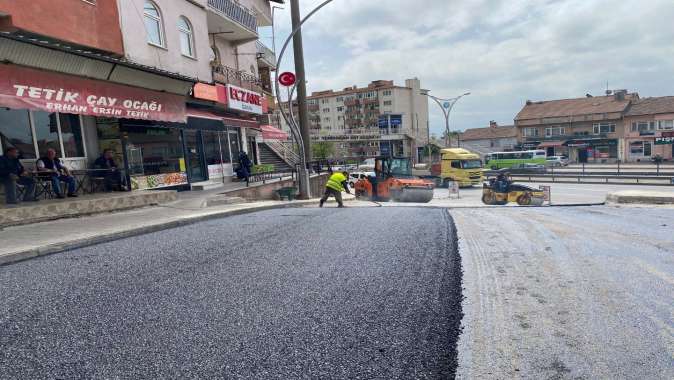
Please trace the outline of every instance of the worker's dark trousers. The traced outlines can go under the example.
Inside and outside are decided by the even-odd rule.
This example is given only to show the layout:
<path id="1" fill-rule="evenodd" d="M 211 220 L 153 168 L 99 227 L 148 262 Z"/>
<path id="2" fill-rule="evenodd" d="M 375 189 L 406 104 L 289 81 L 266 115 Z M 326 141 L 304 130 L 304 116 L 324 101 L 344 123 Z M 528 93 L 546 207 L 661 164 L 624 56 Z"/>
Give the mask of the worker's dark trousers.
<path id="1" fill-rule="evenodd" d="M 330 196 L 334 196 L 339 206 L 339 207 L 343 207 L 343 203 L 341 191 L 339 191 L 329 188 L 328 189 L 327 186 L 324 194 L 320 201 L 321 205 L 328 200 Z"/>

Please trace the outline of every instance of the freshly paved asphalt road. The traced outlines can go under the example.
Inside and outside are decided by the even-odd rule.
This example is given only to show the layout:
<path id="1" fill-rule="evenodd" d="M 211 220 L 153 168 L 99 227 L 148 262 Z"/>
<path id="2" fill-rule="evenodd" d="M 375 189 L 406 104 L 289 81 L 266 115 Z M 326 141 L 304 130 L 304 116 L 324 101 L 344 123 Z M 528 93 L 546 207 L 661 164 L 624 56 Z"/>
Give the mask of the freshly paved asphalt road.
<path id="1" fill-rule="evenodd" d="M 451 378 L 456 368 L 456 345 L 461 317 L 461 271 L 451 219 L 445 210 L 402 208 L 313 209 L 279 210 L 217 220 L 108 243 L 0 267 L 0 378 L 13 378 L 285 378 Z"/>

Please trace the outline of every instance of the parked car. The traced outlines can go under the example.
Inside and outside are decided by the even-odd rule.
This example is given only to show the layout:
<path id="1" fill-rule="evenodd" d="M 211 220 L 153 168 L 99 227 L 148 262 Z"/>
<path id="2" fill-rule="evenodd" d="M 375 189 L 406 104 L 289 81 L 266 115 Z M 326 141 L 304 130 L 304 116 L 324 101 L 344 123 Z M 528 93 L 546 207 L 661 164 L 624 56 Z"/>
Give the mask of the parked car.
<path id="1" fill-rule="evenodd" d="M 545 165 L 529 163 L 525 163 L 523 164 L 517 164 L 512 166 L 509 171 L 512 174 L 545 174 L 547 171 Z"/>
<path id="2" fill-rule="evenodd" d="M 348 184 L 350 188 L 353 188 L 355 184 L 358 180 L 367 178 L 369 176 L 375 176 L 375 172 L 351 172 L 353 173 L 349 173 L 349 175 Z"/>
<path id="3" fill-rule="evenodd" d="M 545 166 L 556 167 L 567 166 L 569 163 L 568 157 L 564 156 L 550 156 L 546 157 L 546 161 Z"/>

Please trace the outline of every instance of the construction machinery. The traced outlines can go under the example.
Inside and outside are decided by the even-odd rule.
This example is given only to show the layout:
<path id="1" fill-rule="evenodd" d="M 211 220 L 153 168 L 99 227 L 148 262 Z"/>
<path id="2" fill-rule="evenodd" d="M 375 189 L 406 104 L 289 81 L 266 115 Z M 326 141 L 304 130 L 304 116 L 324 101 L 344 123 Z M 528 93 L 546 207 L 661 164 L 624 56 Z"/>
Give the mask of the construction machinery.
<path id="1" fill-rule="evenodd" d="M 356 198 L 365 199 L 376 201 L 387 201 L 425 203 L 430 202 L 433 197 L 433 192 L 434 184 L 429 181 L 421 179 L 412 175 L 410 158 L 379 157 L 375 159 L 374 175 L 359 180 L 354 186 Z"/>
<path id="2" fill-rule="evenodd" d="M 510 179 L 507 170 L 501 170 L 496 177 L 491 179 L 483 184 L 483 188 L 482 203 L 489 205 L 505 205 L 512 202 L 522 206 L 539 206 L 544 203 L 545 197 L 543 190 L 535 189 L 527 186 L 516 184 Z"/>

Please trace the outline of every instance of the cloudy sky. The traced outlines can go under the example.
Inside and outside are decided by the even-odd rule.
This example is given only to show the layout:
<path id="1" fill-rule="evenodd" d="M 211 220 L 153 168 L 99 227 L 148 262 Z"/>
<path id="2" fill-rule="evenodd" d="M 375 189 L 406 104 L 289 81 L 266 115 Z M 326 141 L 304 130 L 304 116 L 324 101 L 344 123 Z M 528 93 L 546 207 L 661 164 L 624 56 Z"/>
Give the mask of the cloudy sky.
<path id="1" fill-rule="evenodd" d="M 376 79 L 392 79 L 401 85 L 405 78 L 419 77 L 423 86 L 437 96 L 451 97 L 470 91 L 471 95 L 458 102 L 451 116 L 451 127 L 461 129 L 487 126 L 490 120 L 509 125 L 527 99 L 540 100 L 583 96 L 587 93 L 602 95 L 607 83 L 611 89 L 625 88 L 645 96 L 674 95 L 674 2 L 670 0 L 418 0 L 335 0 L 305 24 L 303 32 L 309 91 L 337 89 L 356 84 L 360 87 Z M 290 17 L 287 3 L 286 10 L 277 11 L 277 45 L 290 32 Z M 431 106 L 431 130 L 439 135 L 444 127 L 441 111 Z M 303 15 L 323 0 L 301 0 Z M 287 57 L 285 69 L 291 69 L 292 55 Z M 271 44 L 269 30 L 261 34 Z"/>

